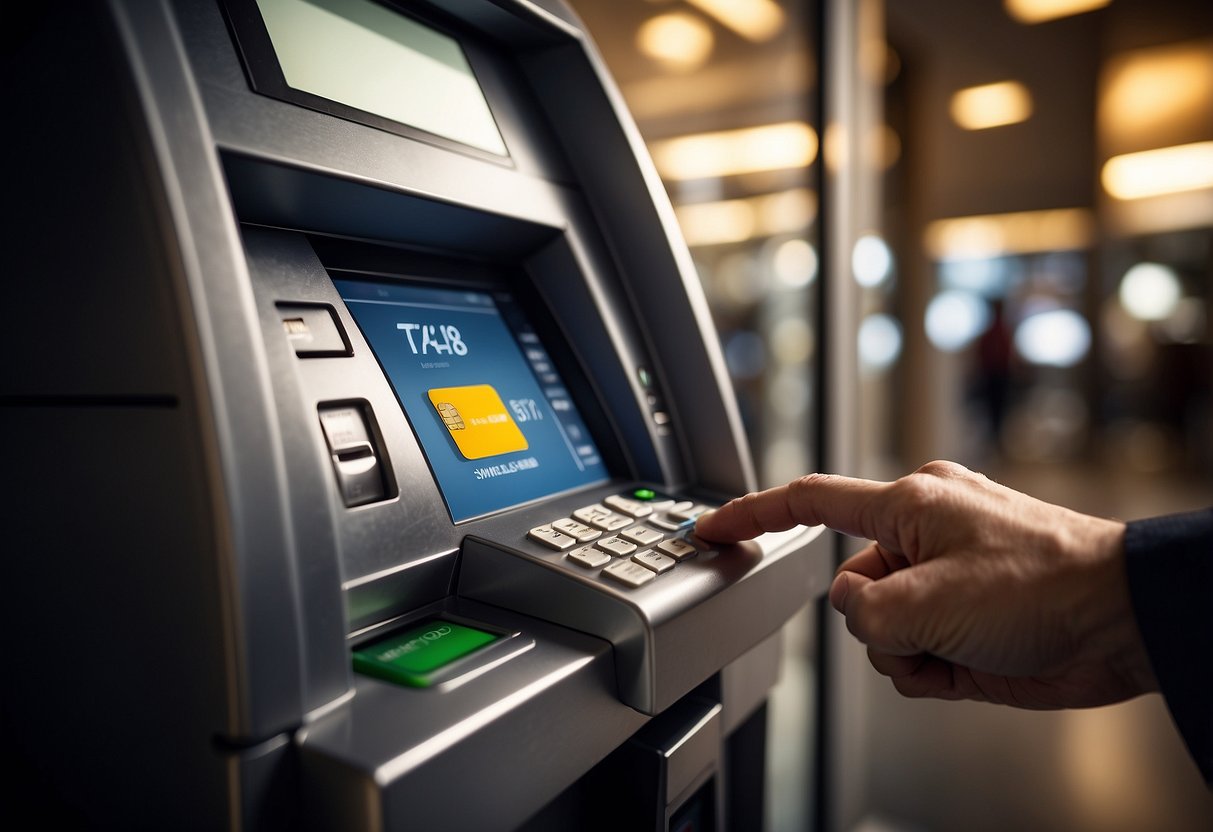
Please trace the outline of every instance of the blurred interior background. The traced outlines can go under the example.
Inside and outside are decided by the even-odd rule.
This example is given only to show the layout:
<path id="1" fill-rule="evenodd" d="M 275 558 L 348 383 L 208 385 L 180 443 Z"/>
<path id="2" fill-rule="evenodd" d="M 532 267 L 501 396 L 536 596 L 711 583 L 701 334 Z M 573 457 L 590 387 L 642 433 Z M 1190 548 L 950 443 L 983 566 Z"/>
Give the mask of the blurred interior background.
<path id="1" fill-rule="evenodd" d="M 708 296 L 765 486 L 826 466 L 888 480 L 934 458 L 954 458 L 1014 488 L 1087 512 L 1126 519 L 1213 505 L 1213 6 L 1203 0 L 573 0 L 617 82 L 667 187 Z M 833 658 L 825 695 L 838 702 L 825 712 L 835 751 L 820 762 L 821 646 L 831 643 L 810 607 L 785 630 L 786 669 L 772 706 L 767 829 L 1187 830 L 1213 828 L 1213 798 L 1190 762 L 1158 696 L 1091 711 L 1040 714 L 974 704 L 905 701 L 867 667 L 861 652 Z M 816 459 L 823 419 L 821 351 L 826 344 L 852 352 L 830 389 L 845 391 L 846 450 Z M 819 813 L 823 789 L 834 797 L 829 815 Z"/>

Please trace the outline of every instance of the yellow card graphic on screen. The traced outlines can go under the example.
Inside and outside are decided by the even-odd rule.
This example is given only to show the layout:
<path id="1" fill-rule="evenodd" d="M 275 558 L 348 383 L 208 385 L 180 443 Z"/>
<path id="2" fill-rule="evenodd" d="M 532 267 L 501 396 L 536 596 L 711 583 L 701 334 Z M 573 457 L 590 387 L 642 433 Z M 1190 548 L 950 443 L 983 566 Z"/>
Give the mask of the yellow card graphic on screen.
<path id="1" fill-rule="evenodd" d="M 460 452 L 467 459 L 472 460 L 528 449 L 528 442 L 510 414 L 496 390 L 491 385 L 471 385 L 459 387 L 437 388 L 428 390 L 429 400 L 448 429 Z"/>

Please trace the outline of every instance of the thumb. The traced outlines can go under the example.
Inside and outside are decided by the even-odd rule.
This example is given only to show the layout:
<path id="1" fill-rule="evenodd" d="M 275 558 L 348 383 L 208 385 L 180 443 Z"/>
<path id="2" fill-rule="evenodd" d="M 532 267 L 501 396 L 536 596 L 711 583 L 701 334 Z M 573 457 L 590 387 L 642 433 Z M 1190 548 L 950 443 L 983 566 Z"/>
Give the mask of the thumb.
<path id="1" fill-rule="evenodd" d="M 911 656 L 923 651 L 914 638 L 915 623 L 906 608 L 905 578 L 908 570 L 901 570 L 875 580 L 858 572 L 845 570 L 838 573 L 829 591 L 829 599 L 832 606 L 844 615 L 848 630 L 861 642 L 883 653 L 896 656 Z"/>

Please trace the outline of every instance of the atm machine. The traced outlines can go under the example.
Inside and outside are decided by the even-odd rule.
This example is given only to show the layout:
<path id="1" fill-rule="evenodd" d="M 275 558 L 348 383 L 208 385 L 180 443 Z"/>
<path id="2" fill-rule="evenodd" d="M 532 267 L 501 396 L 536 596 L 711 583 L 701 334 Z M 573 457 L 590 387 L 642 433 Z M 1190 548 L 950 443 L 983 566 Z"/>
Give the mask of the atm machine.
<path id="1" fill-rule="evenodd" d="M 722 549 L 692 535 L 695 515 L 755 486 L 750 457 L 706 303 L 657 176 L 588 35 L 560 0 L 114 0 L 73 6 L 30 4 L 5 25 L 6 294 L 0 410 L 4 425 L 5 675 L 3 686 L 7 806 L 44 819 L 123 828 L 516 829 L 751 829 L 760 821 L 766 698 L 778 675 L 780 626 L 826 588 L 831 556 L 819 529 L 801 528 Z"/>

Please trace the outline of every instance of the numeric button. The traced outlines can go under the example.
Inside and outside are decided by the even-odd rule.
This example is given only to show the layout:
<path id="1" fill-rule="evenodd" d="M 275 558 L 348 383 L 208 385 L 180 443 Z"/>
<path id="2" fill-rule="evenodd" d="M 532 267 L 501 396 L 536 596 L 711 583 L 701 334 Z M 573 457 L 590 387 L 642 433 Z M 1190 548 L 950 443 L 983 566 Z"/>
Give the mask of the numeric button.
<path id="1" fill-rule="evenodd" d="M 528 533 L 528 538 L 550 549 L 557 551 L 563 551 L 572 547 L 577 541 L 572 537 L 555 530 L 550 524 L 531 529 Z"/>
<path id="2" fill-rule="evenodd" d="M 689 521 L 708 510 L 708 506 L 700 504 L 679 503 L 667 511 L 666 516 L 672 520 L 677 521 Z"/>
<path id="3" fill-rule="evenodd" d="M 551 526 L 558 531 L 574 538 L 580 543 L 586 543 L 596 539 L 602 535 L 601 531 L 571 518 L 563 518 L 553 522 Z"/>
<path id="4" fill-rule="evenodd" d="M 610 536 L 597 541 L 596 546 L 603 551 L 615 557 L 623 557 L 631 554 L 636 551 L 638 547 L 633 543 L 622 539 L 616 536 Z"/>
<path id="5" fill-rule="evenodd" d="M 602 500 L 605 505 L 617 511 L 637 519 L 649 516 L 653 510 L 651 506 L 644 502 L 617 495 L 613 495 Z"/>
<path id="6" fill-rule="evenodd" d="M 612 532 L 624 527 L 632 523 L 632 518 L 615 512 L 601 504 L 584 507 L 573 512 L 573 518 L 603 531 Z"/>
<path id="7" fill-rule="evenodd" d="M 586 545 L 572 551 L 565 556 L 571 561 L 582 567 L 590 569 L 599 567 L 611 561 L 611 556 L 591 545 Z"/>
<path id="8" fill-rule="evenodd" d="M 680 561 L 697 554 L 698 550 L 692 545 L 682 538 L 675 538 L 661 543 L 656 547 L 658 551 L 672 558 L 676 561 Z"/>
<path id="9" fill-rule="evenodd" d="M 636 526 L 620 533 L 619 536 L 629 541 L 641 546 L 652 546 L 664 539 L 664 535 L 659 531 L 643 526 Z"/>
<path id="10" fill-rule="evenodd" d="M 631 560 L 651 570 L 657 574 L 661 574 L 675 567 L 677 562 L 672 558 L 663 554 L 650 550 L 646 550 L 633 556 Z"/>
<path id="11" fill-rule="evenodd" d="M 630 588 L 636 588 L 656 578 L 656 573 L 645 567 L 630 560 L 621 560 L 613 563 L 603 569 L 602 574 L 607 577 Z"/>

